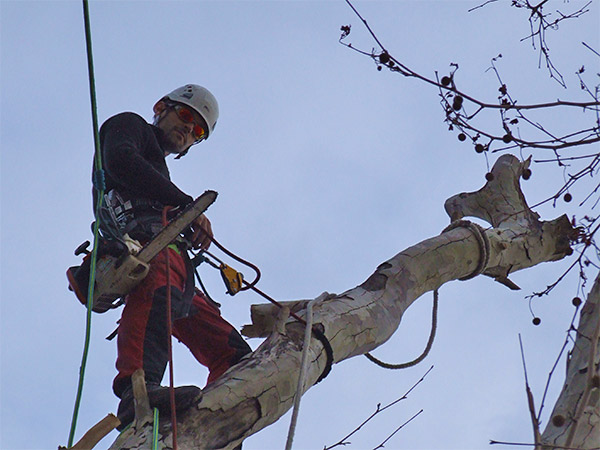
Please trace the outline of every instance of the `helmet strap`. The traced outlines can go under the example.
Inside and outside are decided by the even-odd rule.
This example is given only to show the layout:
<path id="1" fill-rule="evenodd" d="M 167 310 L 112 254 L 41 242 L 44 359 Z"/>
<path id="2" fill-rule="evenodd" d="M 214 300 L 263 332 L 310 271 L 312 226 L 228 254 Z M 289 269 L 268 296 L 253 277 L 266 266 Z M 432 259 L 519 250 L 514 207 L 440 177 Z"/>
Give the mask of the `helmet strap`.
<path id="1" fill-rule="evenodd" d="M 182 152 L 177 154 L 174 159 L 176 159 L 176 160 L 181 158 L 187 154 L 191 146 Z"/>

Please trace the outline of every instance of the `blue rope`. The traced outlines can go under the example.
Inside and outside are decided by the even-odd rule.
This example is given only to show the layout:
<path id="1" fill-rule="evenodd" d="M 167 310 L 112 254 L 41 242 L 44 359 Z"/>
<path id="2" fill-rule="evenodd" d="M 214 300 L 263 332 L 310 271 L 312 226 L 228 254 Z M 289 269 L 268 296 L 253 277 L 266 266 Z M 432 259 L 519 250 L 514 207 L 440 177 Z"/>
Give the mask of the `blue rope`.
<path id="1" fill-rule="evenodd" d="M 96 190 L 100 192 L 101 192 L 105 191 L 106 187 L 105 174 L 104 170 L 101 168 L 99 169 L 94 171 L 92 179 L 93 185 Z M 101 166 L 101 161 L 100 164 Z"/>

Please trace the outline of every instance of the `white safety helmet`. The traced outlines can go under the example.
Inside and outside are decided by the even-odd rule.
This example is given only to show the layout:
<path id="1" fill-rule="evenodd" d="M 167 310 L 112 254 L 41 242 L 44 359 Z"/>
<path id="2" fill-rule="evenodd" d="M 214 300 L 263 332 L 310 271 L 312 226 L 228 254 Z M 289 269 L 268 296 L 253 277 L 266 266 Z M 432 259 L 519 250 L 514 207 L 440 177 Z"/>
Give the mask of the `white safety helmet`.
<path id="1" fill-rule="evenodd" d="M 206 139 L 211 135 L 218 119 L 219 114 L 219 110 L 217 101 L 213 94 L 205 88 L 201 86 L 193 84 L 188 84 L 172 91 L 163 98 L 179 103 L 187 105 L 196 111 L 205 121 L 208 127 Z"/>

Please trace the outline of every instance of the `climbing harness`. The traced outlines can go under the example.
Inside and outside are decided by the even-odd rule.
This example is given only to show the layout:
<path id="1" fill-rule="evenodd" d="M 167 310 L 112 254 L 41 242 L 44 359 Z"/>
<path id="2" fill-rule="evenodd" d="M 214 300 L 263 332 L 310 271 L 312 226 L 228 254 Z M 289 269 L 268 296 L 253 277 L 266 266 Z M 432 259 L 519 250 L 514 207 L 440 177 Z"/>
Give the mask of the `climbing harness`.
<path id="1" fill-rule="evenodd" d="M 441 232 L 443 233 L 461 227 L 469 229 L 476 238 L 479 245 L 480 253 L 480 257 L 476 268 L 471 274 L 458 279 L 462 281 L 471 279 L 483 273 L 489 261 L 490 249 L 490 244 L 483 228 L 477 224 L 467 220 L 458 220 L 453 222 Z M 381 367 L 388 369 L 403 369 L 414 366 L 422 361 L 429 353 L 431 349 L 436 335 L 439 294 L 436 288 L 433 293 L 432 322 L 432 326 L 426 347 L 422 353 L 415 359 L 406 363 L 396 364 L 390 364 L 380 360 L 369 353 L 364 354 L 368 359 Z"/>

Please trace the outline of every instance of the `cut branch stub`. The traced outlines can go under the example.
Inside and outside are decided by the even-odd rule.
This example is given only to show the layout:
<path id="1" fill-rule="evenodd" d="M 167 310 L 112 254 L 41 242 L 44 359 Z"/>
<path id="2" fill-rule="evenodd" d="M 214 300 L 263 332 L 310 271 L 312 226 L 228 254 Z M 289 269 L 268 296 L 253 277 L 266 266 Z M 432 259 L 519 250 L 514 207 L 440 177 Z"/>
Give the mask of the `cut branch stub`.
<path id="1" fill-rule="evenodd" d="M 506 285 L 513 290 L 519 288 L 507 278 L 509 273 L 534 265 L 540 262 L 557 260 L 571 254 L 570 240 L 573 233 L 573 227 L 565 215 L 551 221 L 539 221 L 539 215 L 530 209 L 521 190 L 519 181 L 523 171 L 529 167 L 531 158 L 522 162 L 512 155 L 506 154 L 498 159 L 491 172 L 493 176 L 482 189 L 471 193 L 462 193 L 449 198 L 445 203 L 445 209 L 453 222 L 466 217 L 474 217 L 487 221 L 493 228 L 486 231 L 492 250 L 493 255 L 483 273 Z M 540 239 L 535 244 L 532 239 Z"/>
<path id="2" fill-rule="evenodd" d="M 458 220 L 464 217 L 475 217 L 486 221 L 495 228 L 502 226 L 510 226 L 514 228 L 515 223 L 528 229 L 532 225 L 538 223 L 539 215 L 531 211 L 520 188 L 519 180 L 524 170 L 529 167 L 531 157 L 522 163 L 514 155 L 507 154 L 500 157 L 493 167 L 491 173 L 493 177 L 484 187 L 476 192 L 458 194 L 448 199 L 445 203 L 445 208 L 452 221 Z"/>

